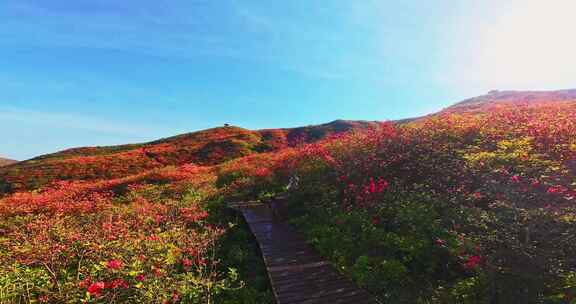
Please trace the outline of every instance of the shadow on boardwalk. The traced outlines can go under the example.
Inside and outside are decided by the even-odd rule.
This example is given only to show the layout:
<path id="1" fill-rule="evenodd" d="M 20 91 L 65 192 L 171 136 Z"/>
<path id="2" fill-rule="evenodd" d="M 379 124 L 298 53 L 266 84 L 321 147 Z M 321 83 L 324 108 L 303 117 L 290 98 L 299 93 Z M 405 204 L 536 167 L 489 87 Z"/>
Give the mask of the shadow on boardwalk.
<path id="1" fill-rule="evenodd" d="M 252 202 L 254 203 L 230 204 L 242 213 L 257 241 L 261 250 L 275 297 L 278 304 L 314 304 L 327 303 L 331 304 L 344 303 L 378 303 L 373 296 L 356 286 L 349 280 L 343 276 L 328 262 L 321 257 L 307 244 L 302 236 L 298 234 L 285 223 L 275 221 L 272 210 L 268 205 Z"/>

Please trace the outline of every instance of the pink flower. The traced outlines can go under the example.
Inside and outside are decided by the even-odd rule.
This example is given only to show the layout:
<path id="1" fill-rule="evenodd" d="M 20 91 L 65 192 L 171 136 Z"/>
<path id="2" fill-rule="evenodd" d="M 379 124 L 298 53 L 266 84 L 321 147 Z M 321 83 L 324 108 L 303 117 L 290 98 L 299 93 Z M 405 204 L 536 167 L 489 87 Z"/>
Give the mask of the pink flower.
<path id="1" fill-rule="evenodd" d="M 145 280 L 145 276 L 143 274 L 139 274 L 134 278 L 138 281 L 143 282 Z"/>
<path id="2" fill-rule="evenodd" d="M 558 192 L 558 189 L 554 187 L 549 187 L 547 191 L 549 193 L 554 193 Z"/>
<path id="3" fill-rule="evenodd" d="M 515 175 L 511 177 L 512 182 L 517 183 L 521 182 L 520 181 L 520 177 L 517 175 Z"/>
<path id="4" fill-rule="evenodd" d="M 371 177 L 370 182 L 369 189 L 370 193 L 375 193 L 377 191 L 376 186 L 376 184 L 375 184 L 373 179 Z"/>
<path id="5" fill-rule="evenodd" d="M 122 261 L 121 261 L 117 259 L 114 259 L 107 262 L 107 266 L 109 269 L 113 269 L 116 270 L 121 269 L 123 265 Z"/>
<path id="6" fill-rule="evenodd" d="M 88 287 L 87 291 L 91 294 L 96 296 L 100 296 L 102 292 L 102 291 L 105 287 L 105 283 L 100 281 L 100 282 L 93 283 L 93 284 Z"/>
<path id="7" fill-rule="evenodd" d="M 177 291 L 173 291 L 172 297 L 172 301 L 175 302 L 179 302 L 177 301 L 181 298 L 180 297 Z"/>
<path id="8" fill-rule="evenodd" d="M 548 188 L 547 193 L 562 193 L 566 192 L 567 189 L 564 187 L 560 185 L 556 186 L 553 186 Z"/>
<path id="9" fill-rule="evenodd" d="M 444 247 L 446 243 L 445 240 L 441 239 L 436 239 L 436 241 L 435 242 L 437 246 Z"/>

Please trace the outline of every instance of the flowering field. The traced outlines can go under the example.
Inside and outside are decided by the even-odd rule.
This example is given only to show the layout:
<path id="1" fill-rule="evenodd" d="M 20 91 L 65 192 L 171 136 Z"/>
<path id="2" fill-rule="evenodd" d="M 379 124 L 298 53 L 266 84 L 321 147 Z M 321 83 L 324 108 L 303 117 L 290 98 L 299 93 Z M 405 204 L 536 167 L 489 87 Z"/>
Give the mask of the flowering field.
<path id="1" fill-rule="evenodd" d="M 449 114 L 422 120 L 402 128 L 385 125 L 371 133 L 357 134 L 305 151 L 301 169 L 305 187 L 317 186 L 324 190 L 302 188 L 302 201 L 315 202 L 311 205 L 302 204 L 301 219 L 296 219 L 322 250 L 345 268 L 363 285 L 391 301 L 411 303 L 417 301 L 469 303 L 530 303 L 540 301 L 563 303 L 571 300 L 576 290 L 575 202 L 576 106 L 572 104 L 495 108 L 485 114 Z M 305 219 L 318 213 L 329 216 L 315 216 L 329 221 L 319 225 Z M 316 174 L 323 176 L 322 181 L 315 178 Z M 311 193 L 326 193 L 319 197 Z"/>
<path id="2" fill-rule="evenodd" d="M 145 172 L 152 169 L 189 164 L 212 166 L 233 159 L 262 152 L 276 151 L 299 144 L 317 141 L 333 134 L 341 133 L 353 129 L 363 129 L 375 124 L 371 122 L 355 121 L 335 121 L 328 124 L 290 129 L 273 129 L 253 131 L 231 126 L 216 128 L 180 135 L 143 144 L 135 144 L 118 146 L 77 148 L 39 157 L 0 169 L 0 193 L 38 189 L 59 180 L 85 180 L 90 181 L 125 177 Z"/>
<path id="3" fill-rule="evenodd" d="M 41 191 L 16 193 L 0 201 L 0 266 L 0 303 L 44 303 L 84 302 L 119 303 L 230 303 L 230 298 L 246 299 L 240 303 L 266 303 L 269 299 L 265 286 L 259 290 L 247 286 L 237 271 L 243 266 L 221 260 L 230 234 L 235 230 L 233 219 L 222 216 L 226 223 L 209 219 L 209 200 L 216 199 L 213 174 L 209 169 L 189 166 L 159 169 L 132 177 L 94 182 L 62 182 Z M 239 255 L 255 252 L 230 241 Z"/>
<path id="4" fill-rule="evenodd" d="M 494 105 L 479 112 L 446 112 L 402 124 L 383 123 L 347 133 L 310 131 L 291 137 L 286 130 L 262 130 L 251 146 L 235 145 L 231 154 L 226 145 L 210 145 L 194 157 L 207 157 L 215 162 L 193 165 L 176 149 L 159 140 L 153 153 L 155 164 L 130 167 L 140 156 L 128 154 L 125 160 L 110 156 L 111 151 L 72 150 L 64 157 L 48 158 L 48 162 L 69 163 L 74 170 L 97 168 L 93 177 L 73 179 L 48 178 L 29 191 L 7 191 L 0 200 L 0 302 L 185 303 L 269 303 L 271 299 L 259 257 L 241 221 L 224 209 L 225 200 L 266 198 L 285 190 L 289 181 L 298 181 L 290 190 L 289 219 L 323 255 L 329 258 L 341 271 L 387 303 L 575 303 L 576 288 L 576 104 L 568 102 Z M 113 153 L 133 153 L 142 147 L 130 147 Z M 252 142 L 249 133 L 242 143 Z M 221 129 L 219 137 L 229 140 Z M 246 154 L 236 147 L 247 147 Z"/>
<path id="5" fill-rule="evenodd" d="M 377 295 L 386 303 L 574 303 L 576 289 L 576 103 L 547 103 L 505 106 L 496 105 L 482 112 L 442 113 L 402 125 L 383 124 L 368 131 L 356 132 L 267 156 L 239 159 L 222 166 L 219 181 L 227 185 L 231 194 L 248 193 L 265 195 L 297 176 L 300 185 L 291 192 L 290 219 L 320 251 L 358 283 Z"/>

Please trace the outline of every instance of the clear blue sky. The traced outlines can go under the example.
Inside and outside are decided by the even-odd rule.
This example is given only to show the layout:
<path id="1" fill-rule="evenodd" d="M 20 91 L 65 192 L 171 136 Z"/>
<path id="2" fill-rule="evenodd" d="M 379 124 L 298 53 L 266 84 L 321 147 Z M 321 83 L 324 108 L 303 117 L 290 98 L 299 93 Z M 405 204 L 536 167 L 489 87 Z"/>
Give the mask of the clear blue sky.
<path id="1" fill-rule="evenodd" d="M 556 15 L 573 11 L 570 1 L 558 1 L 566 6 L 547 12 L 537 5 L 538 1 L 510 1 L 505 5 L 498 5 L 499 1 L 474 1 L 442 0 L 438 1 L 306 0 L 275 1 L 228 0 L 3 0 L 0 4 L 0 120 L 4 135 L 0 144 L 0 155 L 21 160 L 75 146 L 104 145 L 146 141 L 228 123 L 252 129 L 296 126 L 321 123 L 337 119 L 387 120 L 416 116 L 435 111 L 464 98 L 485 93 L 489 89 L 542 88 L 563 88 L 576 78 L 572 69 L 574 61 L 555 61 L 547 72 L 559 76 L 555 78 L 517 78 L 518 73 L 529 74 L 525 63 L 543 62 L 537 68 L 544 69 L 550 66 L 550 57 L 558 58 L 556 52 L 545 61 L 540 48 L 526 54 L 526 46 L 534 45 L 534 29 L 523 25 L 533 24 L 533 14 L 540 14 L 539 19 L 557 20 Z M 574 26 L 556 21 L 539 35 L 550 40 L 550 32 L 566 26 L 569 37 Z M 576 47 L 574 43 L 562 47 L 565 58 L 572 58 Z M 565 23 L 575 19 L 567 14 Z M 562 39 L 551 43 L 570 43 Z"/>

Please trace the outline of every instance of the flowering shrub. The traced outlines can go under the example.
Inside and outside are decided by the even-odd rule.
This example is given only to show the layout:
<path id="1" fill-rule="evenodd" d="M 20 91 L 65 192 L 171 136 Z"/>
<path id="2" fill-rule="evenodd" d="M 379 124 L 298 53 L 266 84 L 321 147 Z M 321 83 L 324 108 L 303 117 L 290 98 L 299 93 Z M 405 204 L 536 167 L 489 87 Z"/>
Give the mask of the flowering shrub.
<path id="1" fill-rule="evenodd" d="M 169 168 L 121 179 L 96 182 L 65 182 L 39 192 L 18 193 L 0 200 L 0 302 L 56 302 L 213 303 L 222 295 L 232 292 L 244 292 L 245 287 L 233 265 L 222 268 L 217 254 L 220 241 L 227 228 L 223 225 L 213 225 L 208 222 L 208 213 L 205 204 L 214 194 L 214 179 L 210 171 L 189 166 Z"/>
<path id="2" fill-rule="evenodd" d="M 290 205 L 292 220 L 320 250 L 360 283 L 386 300 L 394 299 L 395 303 L 438 302 L 500 303 L 520 302 L 533 303 L 569 297 L 571 291 L 562 291 L 563 278 L 576 267 L 576 247 L 572 237 L 576 232 L 575 197 L 576 154 L 574 150 L 576 104 L 570 103 L 498 106 L 489 112 L 447 113 L 425 118 L 406 125 L 385 124 L 367 131 L 353 133 L 299 148 L 296 152 L 272 165 L 261 162 L 258 167 L 274 168 L 275 183 L 287 183 L 289 175 L 299 175 L 301 186 L 293 192 Z M 520 290 L 512 286 L 526 286 Z"/>
<path id="3" fill-rule="evenodd" d="M 329 124 L 291 129 L 276 129 L 253 131 L 231 126 L 216 128 L 180 135 L 143 144 L 124 145 L 120 146 L 76 148 L 22 162 L 15 166 L 0 169 L 0 195 L 17 191 L 38 189 L 60 180 L 74 181 L 83 180 L 88 181 L 121 178 L 168 166 L 179 166 L 192 163 L 198 166 L 213 166 L 234 159 L 262 152 L 278 151 L 287 147 L 319 140 L 334 134 L 338 134 L 353 128 L 364 128 L 372 124 L 367 122 L 356 122 L 336 121 Z"/>

